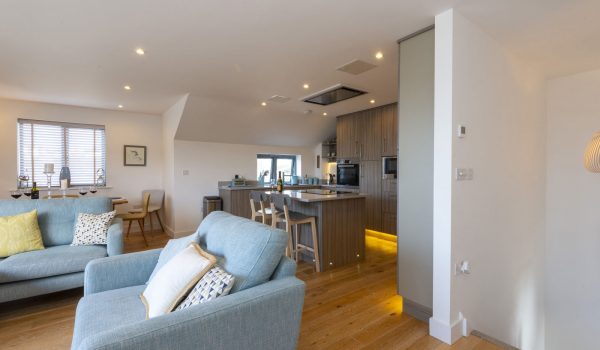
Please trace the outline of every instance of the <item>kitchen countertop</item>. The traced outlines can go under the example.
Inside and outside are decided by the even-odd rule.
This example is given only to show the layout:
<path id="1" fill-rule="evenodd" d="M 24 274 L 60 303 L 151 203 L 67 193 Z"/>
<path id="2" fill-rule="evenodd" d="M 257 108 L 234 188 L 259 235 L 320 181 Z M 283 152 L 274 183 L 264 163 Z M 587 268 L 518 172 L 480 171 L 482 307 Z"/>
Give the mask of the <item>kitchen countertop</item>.
<path id="1" fill-rule="evenodd" d="M 301 189 L 314 188 L 319 188 L 336 189 L 352 191 L 358 191 L 359 187 L 344 186 L 335 184 L 331 185 L 323 184 L 300 184 L 298 185 L 284 185 L 284 189 L 297 190 Z M 240 190 L 268 190 L 273 188 L 269 185 L 264 185 L 262 186 L 256 185 L 234 186 L 219 184 L 218 189 L 221 190 L 233 190 L 231 191 Z"/>
<path id="2" fill-rule="evenodd" d="M 220 191 L 221 190 L 234 190 L 232 191 L 239 190 L 265 190 L 272 189 L 273 187 L 269 185 L 262 185 L 264 186 L 256 185 L 234 186 L 224 185 L 219 186 Z M 318 188 L 322 186 L 320 184 L 316 184 L 314 185 L 284 185 L 284 188 L 296 189 L 311 188 Z"/>
<path id="3" fill-rule="evenodd" d="M 344 200 L 362 198 L 368 197 L 364 194 L 356 193 L 343 193 L 339 194 L 335 193 L 331 194 L 320 194 L 308 193 L 303 191 L 291 190 L 284 190 L 282 194 L 288 195 L 294 200 L 307 203 L 316 202 L 330 201 L 337 200 Z"/>

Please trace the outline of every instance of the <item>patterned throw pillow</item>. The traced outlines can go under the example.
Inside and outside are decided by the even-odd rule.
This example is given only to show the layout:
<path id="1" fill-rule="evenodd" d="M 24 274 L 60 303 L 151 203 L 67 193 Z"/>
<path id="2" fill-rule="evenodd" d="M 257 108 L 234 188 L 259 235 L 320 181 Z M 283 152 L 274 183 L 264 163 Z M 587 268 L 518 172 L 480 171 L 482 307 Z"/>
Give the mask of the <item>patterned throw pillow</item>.
<path id="1" fill-rule="evenodd" d="M 204 303 L 215 298 L 229 294 L 229 293 L 233 286 L 235 278 L 220 267 L 219 266 L 215 266 L 203 276 L 188 295 L 179 305 L 175 310 L 181 310 L 195 305 Z"/>
<path id="2" fill-rule="evenodd" d="M 107 233 L 110 225 L 115 215 L 115 211 L 101 214 L 96 214 L 80 213 L 78 216 L 73 239 L 71 246 L 107 244 Z"/>

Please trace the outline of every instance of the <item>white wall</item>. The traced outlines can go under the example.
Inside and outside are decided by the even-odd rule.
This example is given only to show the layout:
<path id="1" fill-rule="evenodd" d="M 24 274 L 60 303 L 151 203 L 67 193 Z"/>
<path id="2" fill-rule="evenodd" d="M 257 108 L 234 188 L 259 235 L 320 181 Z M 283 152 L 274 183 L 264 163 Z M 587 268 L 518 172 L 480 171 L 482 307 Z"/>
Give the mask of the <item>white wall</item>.
<path id="1" fill-rule="evenodd" d="M 433 162 L 434 64 L 434 29 L 400 43 L 398 141 L 399 157 L 398 172 L 398 221 L 397 225 L 398 249 L 397 263 L 398 283 L 398 292 L 403 298 L 432 309 L 433 273 Z"/>
<path id="2" fill-rule="evenodd" d="M 454 10 L 451 16 L 450 35 L 440 36 L 436 25 L 436 40 L 445 40 L 451 47 L 444 57 L 436 55 L 436 67 L 446 65 L 443 69 L 453 71 L 449 76 L 436 76 L 436 83 L 448 85 L 447 79 L 451 79 L 451 112 L 436 109 L 434 118 L 451 118 L 452 124 L 444 129 L 445 137 L 452 137 L 452 168 L 472 168 L 475 174 L 472 181 L 452 181 L 450 190 L 452 198 L 450 213 L 435 213 L 434 219 L 450 214 L 452 219 L 444 221 L 450 226 L 451 238 L 444 251 L 434 253 L 445 257 L 449 251 L 452 265 L 464 259 L 470 261 L 472 274 L 456 276 L 444 265 L 445 273 L 451 275 L 451 297 L 450 318 L 444 321 L 451 326 L 464 315 L 470 327 L 504 342 L 522 349 L 544 349 L 543 270 L 544 256 L 545 184 L 544 89 L 542 77 L 534 71 L 535 66 L 516 60 L 493 39 Z M 463 139 L 452 136 L 459 125 L 467 126 L 467 136 Z M 448 168 L 436 169 L 440 174 L 447 182 Z M 435 226 L 433 230 L 446 229 Z M 434 299 L 434 318 L 436 313 Z"/>
<path id="3" fill-rule="evenodd" d="M 162 136 L 164 160 L 163 163 L 163 186 L 165 190 L 165 196 L 164 223 L 166 231 L 170 236 L 174 236 L 174 216 L 173 203 L 174 181 L 174 172 L 175 136 L 189 95 L 186 95 L 181 98 L 162 115 Z"/>
<path id="4" fill-rule="evenodd" d="M 175 140 L 174 151 L 174 181 L 173 204 L 175 227 L 175 235 L 180 236 L 186 233 L 196 230 L 202 218 L 202 201 L 204 196 L 211 195 L 218 195 L 218 182 L 231 180 L 235 174 L 242 176 L 249 180 L 256 180 L 256 155 L 260 153 L 289 154 L 301 154 L 301 174 L 308 173 L 309 176 L 314 176 L 313 171 L 315 167 L 314 147 L 306 148 L 293 148 L 270 146 L 248 145 Z M 189 175 L 183 176 L 183 170 L 189 170 Z"/>
<path id="5" fill-rule="evenodd" d="M 570 349 L 594 349 L 598 347 L 600 296 L 600 217 L 599 213 L 600 183 L 600 174 L 588 172 L 583 166 L 583 155 L 585 148 L 593 133 L 600 130 L 600 70 L 549 80 L 547 90 L 547 151 L 546 224 L 547 228 L 546 243 L 546 342 L 547 350 Z"/>
<path id="6" fill-rule="evenodd" d="M 17 164 L 17 119 L 22 118 L 79 123 L 85 123 L 105 125 L 106 129 L 106 163 L 107 185 L 114 188 L 101 191 L 101 194 L 126 196 L 131 203 L 116 207 L 120 211 L 125 211 L 135 205 L 141 205 L 141 192 L 145 189 L 162 189 L 163 165 L 162 122 L 160 116 L 154 115 L 51 104 L 0 99 L 0 166 L 0 198 L 9 197 L 9 190 L 16 188 Z M 147 167 L 124 167 L 123 162 L 123 148 L 126 144 L 147 146 Z"/>

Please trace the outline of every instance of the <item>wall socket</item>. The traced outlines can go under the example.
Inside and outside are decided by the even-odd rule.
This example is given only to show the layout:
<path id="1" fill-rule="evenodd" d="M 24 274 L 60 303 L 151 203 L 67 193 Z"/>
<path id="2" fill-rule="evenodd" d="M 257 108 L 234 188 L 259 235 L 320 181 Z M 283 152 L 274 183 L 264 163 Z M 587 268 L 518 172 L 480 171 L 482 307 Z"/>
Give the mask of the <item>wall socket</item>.
<path id="1" fill-rule="evenodd" d="M 470 264 L 468 260 L 464 260 L 460 262 L 455 264 L 455 275 L 459 275 L 463 274 L 467 275 L 470 274 Z"/>
<path id="2" fill-rule="evenodd" d="M 471 168 L 457 168 L 456 171 L 456 180 L 459 181 L 468 181 L 473 180 L 473 169 Z"/>
<path id="3" fill-rule="evenodd" d="M 189 174 L 189 170 L 183 170 L 182 174 L 184 175 L 182 176 L 188 176 Z"/>

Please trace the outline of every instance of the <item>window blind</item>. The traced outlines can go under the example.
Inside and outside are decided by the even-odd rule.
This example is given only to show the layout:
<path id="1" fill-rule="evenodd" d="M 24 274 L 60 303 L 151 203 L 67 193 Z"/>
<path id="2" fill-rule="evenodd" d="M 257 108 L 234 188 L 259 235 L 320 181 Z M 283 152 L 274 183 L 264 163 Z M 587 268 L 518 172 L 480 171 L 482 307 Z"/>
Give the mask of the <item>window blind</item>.
<path id="1" fill-rule="evenodd" d="M 25 119 L 18 119 L 18 168 L 19 175 L 28 175 L 30 179 L 30 186 L 32 181 L 36 181 L 39 188 L 47 186 L 47 178 L 44 172 L 44 163 L 53 163 L 55 173 L 52 177 L 52 186 L 59 186 L 59 175 L 62 167 L 67 165 L 70 169 L 71 179 L 71 185 L 77 186 L 94 184 L 96 180 L 96 172 L 100 169 L 106 170 L 105 127 L 101 125 L 94 125 L 41 121 Z"/>

